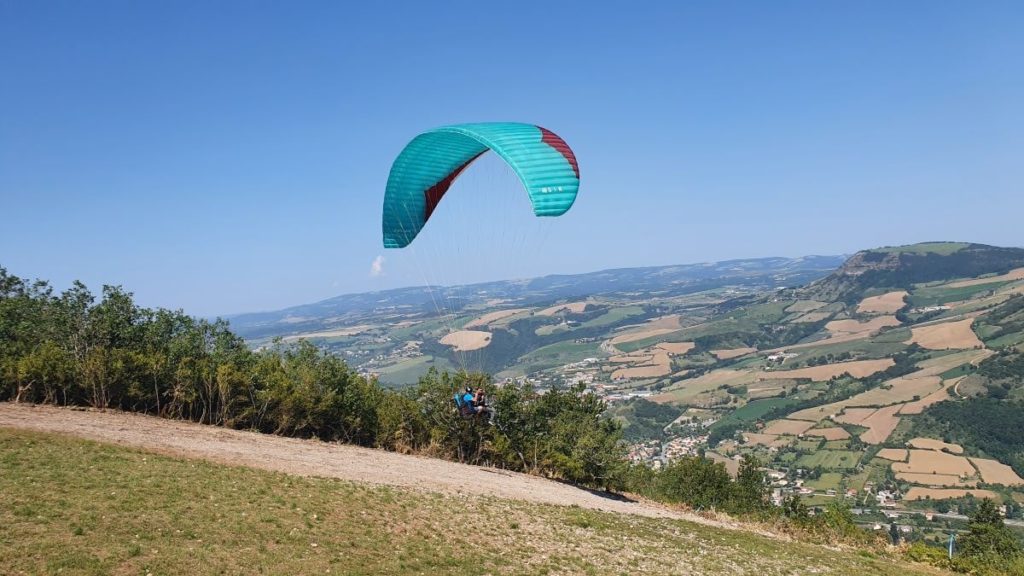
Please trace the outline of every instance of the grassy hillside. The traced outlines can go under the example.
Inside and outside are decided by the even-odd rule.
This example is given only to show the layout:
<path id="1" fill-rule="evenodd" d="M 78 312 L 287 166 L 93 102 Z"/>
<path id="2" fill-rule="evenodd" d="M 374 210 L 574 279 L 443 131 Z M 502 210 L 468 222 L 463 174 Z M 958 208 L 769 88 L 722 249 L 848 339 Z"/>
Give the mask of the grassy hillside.
<path id="1" fill-rule="evenodd" d="M 936 573 L 866 551 L 839 550 L 680 521 L 643 518 L 494 499 L 454 497 L 368 486 L 328 479 L 299 477 L 174 458 L 57 436 L 18 432 L 0 429 L 0 574 L 249 574 L 630 574 L 702 573 L 759 574 L 895 574 Z"/>

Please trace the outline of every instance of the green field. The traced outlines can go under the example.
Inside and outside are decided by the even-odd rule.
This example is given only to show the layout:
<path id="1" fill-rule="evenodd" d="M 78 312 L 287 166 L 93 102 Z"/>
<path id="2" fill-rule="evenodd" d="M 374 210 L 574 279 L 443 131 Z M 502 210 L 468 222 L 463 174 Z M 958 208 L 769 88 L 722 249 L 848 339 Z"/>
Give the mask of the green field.
<path id="1" fill-rule="evenodd" d="M 640 306 L 624 306 L 609 309 L 609 311 L 602 315 L 587 321 L 580 324 L 579 328 L 590 328 L 601 327 L 611 325 L 633 316 L 642 315 L 645 310 Z"/>
<path id="2" fill-rule="evenodd" d="M 797 459 L 796 464 L 798 467 L 810 468 L 820 467 L 824 469 L 840 470 L 841 469 L 853 469 L 859 461 L 862 453 L 857 451 L 839 450 L 817 450 L 819 451 L 804 455 Z"/>
<path id="3" fill-rule="evenodd" d="M 906 345 L 900 342 L 887 342 L 868 340 L 861 340 L 831 344 L 825 344 L 804 348 L 796 351 L 801 355 L 794 359 L 796 365 L 806 365 L 807 361 L 813 358 L 823 357 L 829 354 L 836 356 L 847 352 L 859 359 L 875 359 L 889 357 L 905 349 Z"/>
<path id="4" fill-rule="evenodd" d="M 819 438 L 813 438 L 808 439 L 803 439 L 799 440 L 794 444 L 794 448 L 798 450 L 813 451 L 818 449 L 823 443 L 823 439 Z"/>
<path id="5" fill-rule="evenodd" d="M 394 340 L 399 341 L 411 339 L 414 334 L 427 333 L 443 330 L 448 331 L 449 322 L 443 318 L 433 318 L 435 319 L 426 320 L 417 324 L 394 329 L 389 332 L 389 336 Z"/>
<path id="6" fill-rule="evenodd" d="M 896 328 L 885 330 L 876 335 L 869 340 L 873 343 L 882 344 L 904 343 L 911 338 L 911 331 L 909 327 L 899 327 Z"/>
<path id="7" fill-rule="evenodd" d="M 662 342 L 681 342 L 688 341 L 681 335 L 685 332 L 681 330 L 675 332 L 633 341 L 615 344 L 615 348 L 627 353 L 636 351 L 653 345 Z"/>
<path id="8" fill-rule="evenodd" d="M 64 437 L 0 429 L 0 574 L 104 575 L 109 574 L 259 574 L 663 574 L 667 572 L 693 574 L 770 574 L 825 573 L 842 575 L 932 573 L 892 557 L 815 545 L 788 538 L 772 538 L 739 529 L 718 528 L 677 520 L 657 519 L 483 497 L 442 495 L 319 478 L 304 477 L 174 458 Z"/>
<path id="9" fill-rule="evenodd" d="M 538 327 L 535 331 L 535 334 L 539 336 L 548 336 L 553 334 L 572 330 L 564 324 L 549 324 Z"/>
<path id="10" fill-rule="evenodd" d="M 947 303 L 970 299 L 974 297 L 997 289 L 1007 284 L 1007 282 L 994 282 L 992 283 L 954 288 L 943 286 L 923 287 L 913 290 L 908 299 L 912 306 L 919 307 L 942 305 Z"/>
<path id="11" fill-rule="evenodd" d="M 789 398 L 767 398 L 769 399 L 758 400 L 750 402 L 732 412 L 726 417 L 719 421 L 720 423 L 728 421 L 753 422 L 764 417 L 769 412 L 777 408 L 781 408 L 798 403 L 800 400 Z"/>
<path id="12" fill-rule="evenodd" d="M 587 357 L 600 356 L 600 343 L 596 342 L 587 342 L 579 343 L 569 340 L 548 345 L 534 350 L 519 358 L 520 362 L 535 362 L 541 360 L 564 360 L 567 362 L 577 361 Z"/>
<path id="13" fill-rule="evenodd" d="M 591 342 L 577 343 L 571 340 L 567 340 L 545 346 L 532 351 L 516 360 L 515 365 L 497 375 L 501 377 L 512 376 L 520 376 L 534 372 L 582 360 L 589 357 L 601 357 L 606 355 L 600 351 L 600 342 Z"/>
<path id="14" fill-rule="evenodd" d="M 761 325 L 780 321 L 786 314 L 783 310 L 795 301 L 788 300 L 779 302 L 761 304 L 735 310 L 728 315 L 709 323 L 693 327 L 681 329 L 675 332 L 620 344 L 616 344 L 616 348 L 625 352 L 632 352 L 662 342 L 680 342 L 691 341 L 697 338 L 739 332 L 759 332 Z M 729 347 L 723 344 L 722 347 Z"/>
<path id="15" fill-rule="evenodd" d="M 986 341 L 986 346 L 993 348 L 999 348 L 1015 346 L 1024 342 L 1024 332 L 1017 332 L 1008 334 Z"/>
<path id="16" fill-rule="evenodd" d="M 818 491 L 825 491 L 829 489 L 839 490 L 840 484 L 843 478 L 843 474 L 832 472 L 827 472 L 822 474 L 818 479 L 809 480 L 805 482 L 805 486 Z"/>
<path id="17" fill-rule="evenodd" d="M 448 360 L 442 357 L 436 357 L 426 355 L 413 358 L 405 359 L 393 365 L 377 369 L 381 382 L 393 384 L 406 384 L 415 383 L 421 375 L 425 374 L 430 367 L 435 367 L 439 370 L 454 370 L 455 368 Z"/>

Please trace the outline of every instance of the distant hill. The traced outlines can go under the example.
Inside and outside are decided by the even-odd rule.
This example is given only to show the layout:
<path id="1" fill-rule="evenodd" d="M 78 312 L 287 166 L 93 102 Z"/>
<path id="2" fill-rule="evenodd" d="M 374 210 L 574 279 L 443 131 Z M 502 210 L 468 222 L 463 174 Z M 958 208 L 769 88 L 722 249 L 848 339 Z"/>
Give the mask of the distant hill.
<path id="1" fill-rule="evenodd" d="M 1001 274 L 1024 265 L 1024 248 L 997 247 L 980 244 L 947 242 L 929 242 L 903 246 L 879 248 L 858 252 L 833 273 L 812 285 L 811 290 L 815 297 L 829 301 L 846 300 L 857 296 L 868 289 L 908 289 L 915 284 L 960 278 L 970 278 L 986 274 Z"/>
<path id="2" fill-rule="evenodd" d="M 602 382 L 613 399 L 609 414 L 626 424 L 626 437 L 635 441 L 633 457 L 651 463 L 701 447 L 713 458 L 756 457 L 777 473 L 779 495 L 798 493 L 808 504 L 821 505 L 840 493 L 856 499 L 868 518 L 885 518 L 876 505 L 878 495 L 901 514 L 922 511 L 967 515 L 979 498 L 991 498 L 1015 511 L 1024 495 L 1024 353 L 1024 249 L 968 243 L 930 242 L 913 245 L 870 249 L 856 253 L 833 272 L 807 286 L 730 298 L 707 308 L 680 311 L 680 330 L 669 332 L 649 330 L 636 342 L 617 335 L 609 340 L 620 355 L 600 359 L 602 373 L 595 372 L 594 380 Z M 667 352 L 662 374 L 653 371 Z M 919 529 L 926 534 L 938 525 L 927 523 Z"/>
<path id="3" fill-rule="evenodd" d="M 227 316 L 233 331 L 248 339 L 259 339 L 305 333 L 358 322 L 362 319 L 377 320 L 385 314 L 436 314 L 435 304 L 440 298 L 449 314 L 469 306 L 496 301 L 510 301 L 522 305 L 537 305 L 567 299 L 643 292 L 653 297 L 668 297 L 694 293 L 730 285 L 761 289 L 803 285 L 832 271 L 844 261 L 845 256 L 807 256 L 799 258 L 772 258 L 744 259 L 710 263 L 649 267 L 612 269 L 574 275 L 551 275 L 531 279 L 498 281 L 451 287 L 439 286 L 420 286 L 338 296 L 318 302 L 274 311 Z"/>

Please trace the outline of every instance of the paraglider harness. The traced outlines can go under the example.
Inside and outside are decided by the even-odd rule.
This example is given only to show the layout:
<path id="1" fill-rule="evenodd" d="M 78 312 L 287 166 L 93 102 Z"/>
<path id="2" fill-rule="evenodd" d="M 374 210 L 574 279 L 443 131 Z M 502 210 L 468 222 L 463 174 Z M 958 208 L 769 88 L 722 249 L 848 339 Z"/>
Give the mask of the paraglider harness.
<path id="1" fill-rule="evenodd" d="M 469 395 L 469 392 L 465 392 L 457 391 L 453 396 L 453 400 L 460 415 L 464 418 L 471 418 L 476 415 L 476 411 L 472 403 L 465 400 L 465 395 Z"/>

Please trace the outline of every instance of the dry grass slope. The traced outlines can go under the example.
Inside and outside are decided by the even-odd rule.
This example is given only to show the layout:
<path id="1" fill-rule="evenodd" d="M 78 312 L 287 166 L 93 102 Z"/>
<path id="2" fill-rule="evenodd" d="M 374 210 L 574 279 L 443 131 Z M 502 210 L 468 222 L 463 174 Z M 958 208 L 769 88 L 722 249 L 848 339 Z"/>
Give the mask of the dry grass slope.
<path id="1" fill-rule="evenodd" d="M 1024 268 L 1020 268 L 1012 270 L 1008 273 L 1003 275 L 955 282 L 946 285 L 951 288 L 957 288 L 974 286 L 999 282 L 1014 281 L 1024 279 Z"/>
<path id="2" fill-rule="evenodd" d="M 577 314 L 584 312 L 588 304 L 587 302 L 574 302 L 572 303 L 561 304 L 549 307 L 537 312 L 538 315 L 545 316 L 552 316 L 560 312 L 565 311 Z"/>
<path id="3" fill-rule="evenodd" d="M 945 451 L 958 455 L 964 452 L 963 447 L 957 444 L 947 443 L 936 439 L 928 438 L 919 437 L 909 440 L 907 443 L 910 447 L 924 450 Z"/>
<path id="4" fill-rule="evenodd" d="M 895 462 L 890 466 L 894 472 L 903 472 L 925 474 L 939 474 L 952 475 L 960 477 L 970 477 L 976 474 L 975 468 L 971 464 L 966 457 L 930 450 L 920 450 L 914 449 L 909 451 L 908 463 Z"/>
<path id="5" fill-rule="evenodd" d="M 441 338 L 440 343 L 446 345 L 451 346 L 457 351 L 469 351 L 483 348 L 489 345 L 492 337 L 491 332 L 471 330 L 460 330 L 448 334 Z"/>
<path id="6" fill-rule="evenodd" d="M 865 378 L 890 367 L 895 363 L 891 358 L 884 359 L 865 360 L 845 362 L 788 370 L 767 371 L 759 374 L 757 379 L 810 379 L 816 381 L 825 381 L 848 372 L 853 378 Z"/>
<path id="7" fill-rule="evenodd" d="M 478 327 L 486 326 L 492 323 L 505 318 L 527 311 L 527 309 L 506 309 L 485 314 L 471 321 L 463 327 L 467 329 Z"/>
<path id="8" fill-rule="evenodd" d="M 977 468 L 983 481 L 989 484 L 999 484 L 1007 486 L 1019 486 L 1024 485 L 1024 479 L 1020 478 L 1011 467 L 994 460 L 978 458 L 969 458 L 970 462 Z"/>
<path id="9" fill-rule="evenodd" d="M 757 351 L 756 348 L 746 347 L 741 348 L 717 350 L 710 351 L 714 356 L 720 360 L 726 360 L 746 355 Z"/>
<path id="10" fill-rule="evenodd" d="M 992 491 L 980 489 L 930 488 L 912 487 L 903 498 L 910 501 L 931 499 L 935 500 L 961 498 L 969 494 L 978 499 L 987 498 L 998 500 L 998 496 Z"/>
<path id="11" fill-rule="evenodd" d="M 972 329 L 974 318 L 967 318 L 962 320 L 929 325 L 912 328 L 912 335 L 909 342 L 916 343 L 925 348 L 937 350 L 954 349 L 968 349 L 984 347 L 984 343 L 979 339 Z"/>
<path id="12" fill-rule="evenodd" d="M 711 574 L 901 574 L 933 572 L 891 558 L 757 534 L 735 524 L 718 526 L 670 518 L 653 518 L 498 498 L 475 489 L 459 494 L 369 485 L 329 478 L 300 476 L 165 455 L 58 435 L 0 429 L 0 574 L 238 574 L 260 572 L 279 574 Z M 161 441 L 172 441 L 180 423 L 168 423 Z M 235 432 L 199 426 L 212 438 Z M 34 425 L 58 425 L 43 412 Z M 330 445 L 274 439 L 290 446 Z M 75 415 L 74 421 L 98 416 L 92 413 Z M 100 414 L 93 426 L 109 421 Z M 114 427 L 108 434 L 131 433 Z M 491 475 L 500 480 L 505 475 L 495 469 Z"/>
<path id="13" fill-rule="evenodd" d="M 863 299 L 856 310 L 861 313 L 893 314 L 898 311 L 905 305 L 904 298 L 909 295 L 907 291 L 901 290 Z"/>

